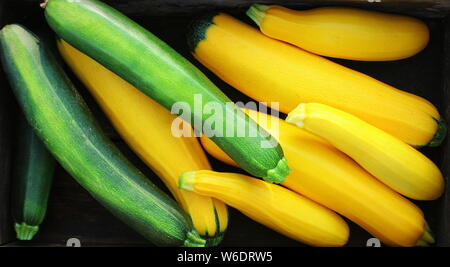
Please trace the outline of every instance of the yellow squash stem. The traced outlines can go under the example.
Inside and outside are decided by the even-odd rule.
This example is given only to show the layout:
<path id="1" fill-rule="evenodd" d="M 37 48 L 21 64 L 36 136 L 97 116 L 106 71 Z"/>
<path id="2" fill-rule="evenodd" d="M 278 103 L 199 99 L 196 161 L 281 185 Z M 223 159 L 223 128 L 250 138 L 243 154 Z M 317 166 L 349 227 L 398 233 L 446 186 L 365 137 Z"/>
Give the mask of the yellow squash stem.
<path id="1" fill-rule="evenodd" d="M 356 161 L 371 174 L 396 191 L 410 198 L 418 200 L 433 200 L 441 196 L 444 189 L 444 179 L 438 167 L 429 159 L 414 148 L 400 140 L 348 113 L 322 104 L 310 103 L 301 104 L 289 114 L 286 121 L 295 125 L 323 138 Z"/>
<path id="2" fill-rule="evenodd" d="M 346 244 L 349 234 L 349 228 L 345 221 L 335 213 L 302 196 L 280 186 L 241 174 L 229 173 L 222 173 L 205 170 L 187 172 L 180 177 L 179 186 L 183 189 L 207 196 L 219 199 L 237 209 L 250 218 L 274 230 L 295 240 L 314 246 L 342 246 Z"/>
<path id="3" fill-rule="evenodd" d="M 413 56 L 425 48 L 429 40 L 429 30 L 425 23 L 415 18 L 404 16 L 352 8 L 338 7 L 323 7 L 306 10 L 293 10 L 279 6 L 268 6 L 254 3 L 246 13 L 259 27 L 262 32 L 269 37 L 289 43 L 316 54 L 324 56 L 354 60 L 371 61 L 388 61 L 402 59 Z"/>
<path id="4" fill-rule="evenodd" d="M 95 98 L 118 132 L 127 143 L 146 164 L 160 177 L 183 208 L 190 216 L 195 228 L 200 235 L 211 238 L 210 246 L 220 242 L 228 223 L 228 215 L 226 206 L 222 202 L 212 198 L 199 195 L 191 192 L 179 190 L 177 185 L 179 174 L 189 170 L 212 169 L 203 150 L 195 137 L 175 137 L 171 130 L 172 124 L 176 117 L 167 110 L 113 73 L 89 57 L 74 48 L 64 41 L 59 39 L 58 47 L 62 56 L 78 77 L 90 91 Z M 189 131 L 193 132 L 189 125 Z"/>
<path id="5" fill-rule="evenodd" d="M 334 147 L 327 141 L 306 131 L 275 117 L 254 111 L 246 110 L 247 114 L 274 136 L 278 137 L 280 143 L 290 164 L 292 172 L 281 185 L 301 194 L 310 199 L 348 218 L 388 245 L 397 246 L 415 246 L 419 240 L 428 243 L 433 243 L 422 212 L 418 207 L 376 179 L 346 155 Z M 238 165 L 213 142 L 206 137 L 202 137 L 201 141 L 207 152 L 216 158 L 228 164 L 238 167 Z"/>
<path id="6" fill-rule="evenodd" d="M 430 145 L 437 146 L 442 142 L 445 127 L 436 108 L 425 99 L 397 89 L 364 74 L 350 69 L 319 56 L 280 41 L 267 37 L 256 29 L 228 15 L 221 13 L 214 16 L 200 20 L 192 26 L 192 32 L 189 36 L 189 42 L 193 55 L 204 65 L 226 82 L 238 90 L 258 101 L 263 102 L 287 114 L 300 103 L 323 103 L 348 112 L 414 146 Z"/>

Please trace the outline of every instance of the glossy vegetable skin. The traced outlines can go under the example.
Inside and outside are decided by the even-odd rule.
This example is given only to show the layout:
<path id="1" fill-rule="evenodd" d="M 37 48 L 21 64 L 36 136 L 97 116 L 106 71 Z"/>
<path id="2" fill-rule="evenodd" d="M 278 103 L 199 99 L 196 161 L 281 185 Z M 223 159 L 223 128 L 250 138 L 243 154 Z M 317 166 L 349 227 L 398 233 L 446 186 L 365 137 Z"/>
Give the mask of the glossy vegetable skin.
<path id="1" fill-rule="evenodd" d="M 370 61 L 389 61 L 402 59 L 410 57 L 418 53 L 425 48 L 429 40 L 429 31 L 427 25 L 418 19 L 405 16 L 345 7 L 322 7 L 305 10 L 294 10 L 275 5 L 269 6 L 258 4 L 253 4 L 246 13 L 259 27 L 264 34 L 272 38 L 292 44 L 313 53 L 324 56 L 353 60 Z"/>
<path id="2" fill-rule="evenodd" d="M 92 0 L 51 0 L 44 6 L 46 20 L 57 35 L 82 52 L 91 57 L 133 85 L 147 95 L 166 108 L 173 111 L 189 122 L 200 132 L 204 132 L 246 170 L 253 175 L 263 178 L 271 182 L 282 182 L 288 173 L 289 169 L 281 148 L 268 134 L 259 128 L 257 124 L 240 111 L 210 80 L 193 65 L 165 43 L 145 29 L 121 13 L 100 1 Z M 239 136 L 237 128 L 243 128 L 255 133 L 254 136 L 247 135 Z M 207 110 L 213 107 L 221 111 L 210 115 Z M 217 120 L 223 122 L 222 127 L 218 126 Z M 270 143 L 270 146 L 264 147 L 263 143 Z M 233 120 L 226 118 L 231 115 Z"/>
<path id="3" fill-rule="evenodd" d="M 179 184 L 180 188 L 218 199 L 239 210 L 252 219 L 278 232 L 296 240 L 314 246 L 342 246 L 346 244 L 349 234 L 349 228 L 345 221 L 333 212 L 305 198 L 278 185 L 271 184 L 258 179 L 240 174 L 230 173 L 221 173 L 212 171 L 203 170 L 184 173 L 181 177 Z"/>
<path id="4" fill-rule="evenodd" d="M 258 101 L 269 103 L 278 102 L 280 111 L 287 114 L 300 103 L 322 103 L 348 112 L 414 146 L 438 146 L 445 137 L 445 126 L 436 108 L 427 100 L 409 93 L 399 90 L 359 72 L 347 68 L 321 57 L 264 35 L 256 29 L 226 14 L 220 13 L 199 20 L 194 23 L 188 37 L 192 53 L 199 61 L 226 82 L 240 91 Z"/>
<path id="5" fill-rule="evenodd" d="M 286 121 L 295 125 L 323 138 L 357 162 L 375 177 L 396 191 L 410 198 L 418 200 L 434 200 L 441 196 L 445 185 L 443 176 L 439 169 L 431 160 L 411 146 L 350 114 L 322 104 L 314 103 L 301 104 L 288 115 Z"/>
<path id="6" fill-rule="evenodd" d="M 376 179 L 343 153 L 338 150 L 325 140 L 280 119 L 254 111 L 247 110 L 246 112 L 261 125 L 278 138 L 285 151 L 287 159 L 291 162 L 292 172 L 281 185 L 286 187 L 348 218 L 388 245 L 395 246 L 405 246 L 424 245 L 434 242 L 425 221 L 422 211 L 415 205 Z M 222 151 L 208 138 L 202 136 L 201 141 L 207 152 L 216 158 L 230 165 L 236 166 L 238 165 Z"/>
<path id="7" fill-rule="evenodd" d="M 12 210 L 15 223 L 14 227 L 19 240 L 31 240 L 38 231 L 41 224 L 44 220 L 47 209 L 47 204 L 51 188 L 56 162 L 52 155 L 48 151 L 42 142 L 25 119 L 22 117 L 17 121 L 16 132 L 16 139 L 14 152 L 13 171 L 13 177 Z"/>
<path id="8" fill-rule="evenodd" d="M 209 243 L 216 244 L 220 242 L 227 227 L 228 221 L 227 208 L 223 203 L 215 199 L 178 189 L 178 176 L 186 171 L 193 170 L 212 169 L 206 156 L 196 137 L 175 137 L 171 130 L 173 124 L 178 119 L 167 110 L 122 79 L 92 59 L 62 40 L 57 40 L 58 48 L 65 61 L 90 91 L 102 108 L 116 129 L 127 143 L 152 170 L 162 179 L 177 201 L 190 216 L 198 233 L 208 239 Z M 184 125 L 191 132 L 191 125 Z"/>
<path id="9" fill-rule="evenodd" d="M 174 201 L 156 187 L 138 170 L 130 163 L 103 133 L 85 103 L 43 42 L 21 25 L 7 25 L 0 32 L 1 53 L 3 65 L 17 99 L 31 125 L 48 149 L 69 174 L 97 200 L 117 217 L 155 244 L 161 246 L 202 246 L 206 243 L 192 228 L 190 220 Z"/>

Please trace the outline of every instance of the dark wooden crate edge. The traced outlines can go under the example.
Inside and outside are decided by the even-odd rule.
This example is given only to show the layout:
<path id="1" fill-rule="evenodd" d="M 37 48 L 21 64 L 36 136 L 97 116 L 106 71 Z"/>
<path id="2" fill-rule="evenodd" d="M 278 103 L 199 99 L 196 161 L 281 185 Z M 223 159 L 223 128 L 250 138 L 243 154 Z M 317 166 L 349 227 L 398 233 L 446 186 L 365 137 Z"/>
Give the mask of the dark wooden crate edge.
<path id="1" fill-rule="evenodd" d="M 443 17 L 450 9 L 450 1 L 444 0 L 323 0 L 319 1 L 315 0 L 280 0 L 282 1 L 266 0 L 253 1 L 245 0 L 230 0 L 226 1 L 220 0 L 154 0 L 151 1 L 145 0 L 103 0 L 103 1 L 124 12 L 131 15 L 141 14 L 152 15 L 177 14 L 178 15 L 195 12 L 201 12 L 212 9 L 210 7 L 225 9 L 245 9 L 253 2 L 264 4 L 266 3 L 271 4 L 276 3 L 289 5 L 298 8 L 308 8 L 313 6 L 336 5 L 345 5 L 392 12 L 400 12 L 420 16 L 424 15 L 430 17 Z M 16 1 L 36 5 L 44 0 L 24 0 L 22 1 Z"/>
<path id="2" fill-rule="evenodd" d="M 8 242 L 12 240 L 12 236 L 11 234 L 12 228 L 10 218 L 9 200 L 10 176 L 10 171 L 11 141 L 10 143 L 11 135 L 10 131 L 11 127 L 11 121 L 8 115 L 7 111 L 10 105 L 7 102 L 9 97 L 7 92 L 4 92 L 5 84 L 5 80 L 0 79 L 1 92 L 0 93 L 0 157 L 0 226 L 0 245 Z"/>
<path id="3" fill-rule="evenodd" d="M 5 80 L 3 71 L 0 69 L 0 92 L 0 245 L 4 244 L 13 240 L 12 228 L 10 216 L 9 200 L 10 176 L 11 138 L 11 119 L 8 113 L 10 106 L 10 102 L 12 98 L 6 79 Z M 3 14 L 4 6 L 3 2 L 0 2 L 0 22 L 2 26 L 4 21 L 2 14 Z"/>
<path id="4" fill-rule="evenodd" d="M 450 247 L 450 163 L 450 131 L 448 131 L 445 143 L 444 154 L 441 164 L 442 171 L 446 180 L 446 191 L 443 196 L 440 203 L 441 217 L 438 225 L 437 242 L 439 246 Z M 444 66 L 442 75 L 443 79 L 443 84 L 445 109 L 444 117 L 448 124 L 450 121 L 450 14 L 444 19 L 445 29 L 444 49 L 443 66 Z"/>
<path id="5" fill-rule="evenodd" d="M 445 99 L 445 110 L 443 115 L 447 121 L 450 121 L 450 16 L 448 15 L 444 21 L 445 28 L 444 28 L 446 38 L 444 42 L 444 57 L 442 78 L 443 82 L 443 87 Z M 441 199 L 439 203 L 440 207 L 440 219 L 436 232 L 438 246 L 450 246 L 450 186 L 447 182 L 446 189 L 446 194 Z M 441 164 L 442 170 L 448 182 L 450 173 L 450 165 L 445 163 L 450 162 L 450 143 L 448 140 L 450 136 L 447 134 L 447 140 L 444 145 L 444 155 Z M 13 239 L 11 234 L 12 228 L 10 225 L 5 230 L 5 225 L 10 224 L 8 216 L 3 216 L 6 224 L 0 225 L 0 245 L 7 243 Z M 1 166 L 0 169 L 0 194 L 3 188 L 6 192 L 9 190 L 6 190 L 8 183 L 7 175 L 1 173 Z M 2 211 L 9 211 L 9 204 L 7 200 L 0 203 L 0 223 L 2 222 Z M 0 2 L 0 21 L 3 22 L 1 19 L 4 2 Z M 5 106 L 1 103 L 0 113 L 7 114 L 3 109 L 7 110 Z M 1 135 L 6 133 L 2 130 L 0 133 L 0 142 L 3 140 Z M 4 173 L 9 173 L 8 168 L 4 168 Z M 3 194 L 3 198 L 9 198 L 8 194 Z M 10 125 L 9 119 L 6 114 L 7 122 Z M 3 87 L 6 83 L 0 83 Z M 11 242 L 10 245 L 14 245 L 15 242 Z M 11 143 L 6 142 L 7 146 Z M 428 3 L 431 1 L 423 1 Z M 448 14 L 447 8 L 445 12 Z M 10 133 L 5 134 L 10 135 Z"/>

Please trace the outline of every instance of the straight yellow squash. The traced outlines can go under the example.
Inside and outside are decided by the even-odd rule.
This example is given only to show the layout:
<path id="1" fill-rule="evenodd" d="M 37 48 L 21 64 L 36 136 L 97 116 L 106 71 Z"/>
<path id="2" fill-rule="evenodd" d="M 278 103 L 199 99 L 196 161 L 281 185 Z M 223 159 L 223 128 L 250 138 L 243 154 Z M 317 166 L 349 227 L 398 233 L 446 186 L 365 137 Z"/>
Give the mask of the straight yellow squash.
<path id="1" fill-rule="evenodd" d="M 247 114 L 279 140 L 285 152 L 286 157 L 290 164 L 292 171 L 281 185 L 301 194 L 310 199 L 348 218 L 388 245 L 395 246 L 405 246 L 424 245 L 435 242 L 430 233 L 421 210 L 415 205 L 379 181 L 367 172 L 346 155 L 338 150 L 325 140 L 280 119 L 254 111 L 246 110 Z M 238 167 L 238 165 L 214 143 L 206 137 L 202 137 L 201 140 L 204 148 L 214 157 L 228 164 Z"/>
<path id="2" fill-rule="evenodd" d="M 199 195 L 192 192 L 178 190 L 178 177 L 184 172 L 192 170 L 212 169 L 203 150 L 195 137 L 174 137 L 171 131 L 171 126 L 176 117 L 153 100 L 145 95 L 128 83 L 89 57 L 74 48 L 64 41 L 60 39 L 57 44 L 60 52 L 66 62 L 78 77 L 86 86 L 95 98 L 118 132 L 127 143 L 148 166 L 161 178 L 181 206 L 190 216 L 194 226 L 200 235 L 210 238 L 209 245 L 215 245 L 221 241 L 223 234 L 227 227 L 228 221 L 227 207 L 222 202 L 212 198 Z"/>
<path id="3" fill-rule="evenodd" d="M 434 200 L 442 195 L 444 188 L 444 179 L 438 167 L 429 159 L 414 148 L 394 137 L 348 113 L 322 104 L 314 103 L 301 104 L 288 115 L 286 121 L 323 138 L 356 161 L 371 174 L 390 187 L 401 194 L 416 200 Z"/>
<path id="4" fill-rule="evenodd" d="M 228 15 L 221 13 L 197 21 L 193 25 L 188 38 L 192 53 L 198 60 L 222 79 L 240 91 L 258 101 L 265 102 L 271 107 L 271 102 L 279 102 L 279 110 L 287 114 L 300 103 L 322 103 L 348 112 L 414 146 L 421 146 L 425 145 L 436 146 L 441 143 L 445 135 L 445 124 L 440 121 L 440 116 L 436 108 L 427 100 L 409 93 L 399 90 L 359 72 L 355 71 L 293 46 L 266 36 L 256 29 Z"/>
<path id="5" fill-rule="evenodd" d="M 429 31 L 427 25 L 419 19 L 405 16 L 345 7 L 323 7 L 306 10 L 293 10 L 280 6 L 269 6 L 258 4 L 253 4 L 246 13 L 259 27 L 262 32 L 269 37 L 289 43 L 316 54 L 330 57 L 354 60 L 369 61 L 389 61 L 402 59 L 410 57 L 418 53 L 425 48 L 429 40 Z"/>
<path id="6" fill-rule="evenodd" d="M 239 210 L 247 216 L 256 221 L 274 230 L 295 240 L 314 246 L 342 246 L 346 244 L 349 234 L 349 228 L 345 221 L 332 211 L 306 198 L 280 186 L 241 174 L 216 172 L 205 170 L 188 172 L 180 176 L 179 184 L 180 188 L 210 197 L 216 198 Z"/>

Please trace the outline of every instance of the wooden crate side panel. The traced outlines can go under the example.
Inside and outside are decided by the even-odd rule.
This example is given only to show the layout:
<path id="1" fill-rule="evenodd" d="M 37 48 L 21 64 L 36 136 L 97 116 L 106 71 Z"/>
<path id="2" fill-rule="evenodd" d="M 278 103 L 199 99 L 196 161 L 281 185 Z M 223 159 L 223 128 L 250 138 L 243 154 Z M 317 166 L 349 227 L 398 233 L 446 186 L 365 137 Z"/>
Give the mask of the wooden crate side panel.
<path id="1" fill-rule="evenodd" d="M 287 5 L 292 7 L 305 8 L 316 6 L 340 5 L 351 6 L 395 12 L 399 12 L 423 16 L 443 17 L 444 14 L 450 11 L 450 1 L 446 0 L 304 0 L 300 1 L 296 0 L 229 0 L 226 1 L 220 0 L 129 0 L 101 0 L 128 14 L 137 15 L 153 15 L 160 16 L 166 14 L 188 14 L 194 12 L 201 12 L 212 9 L 243 9 L 248 7 L 251 3 L 272 4 Z M 42 0 L 17 0 L 11 1 L 13 5 L 23 5 L 24 3 L 37 6 Z"/>
<path id="2" fill-rule="evenodd" d="M 12 237 L 12 228 L 10 214 L 10 207 L 9 203 L 10 193 L 10 180 L 11 140 L 11 118 L 9 110 L 11 106 L 10 104 L 11 98 L 9 90 L 6 81 L 2 78 L 0 81 L 0 245 L 11 241 Z M 0 73 L 3 77 L 3 72 Z"/>
<path id="3" fill-rule="evenodd" d="M 437 240 L 437 244 L 440 246 L 450 247 L 450 176 L 450 131 L 448 131 L 446 140 L 444 144 L 444 154 L 442 162 L 442 170 L 446 180 L 446 192 L 441 199 L 440 208 L 441 213 L 440 216 L 440 220 L 438 225 Z M 444 93 L 445 111 L 444 115 L 447 122 L 450 122 L 450 15 L 445 20 L 445 22 L 444 59 L 443 79 Z"/>

